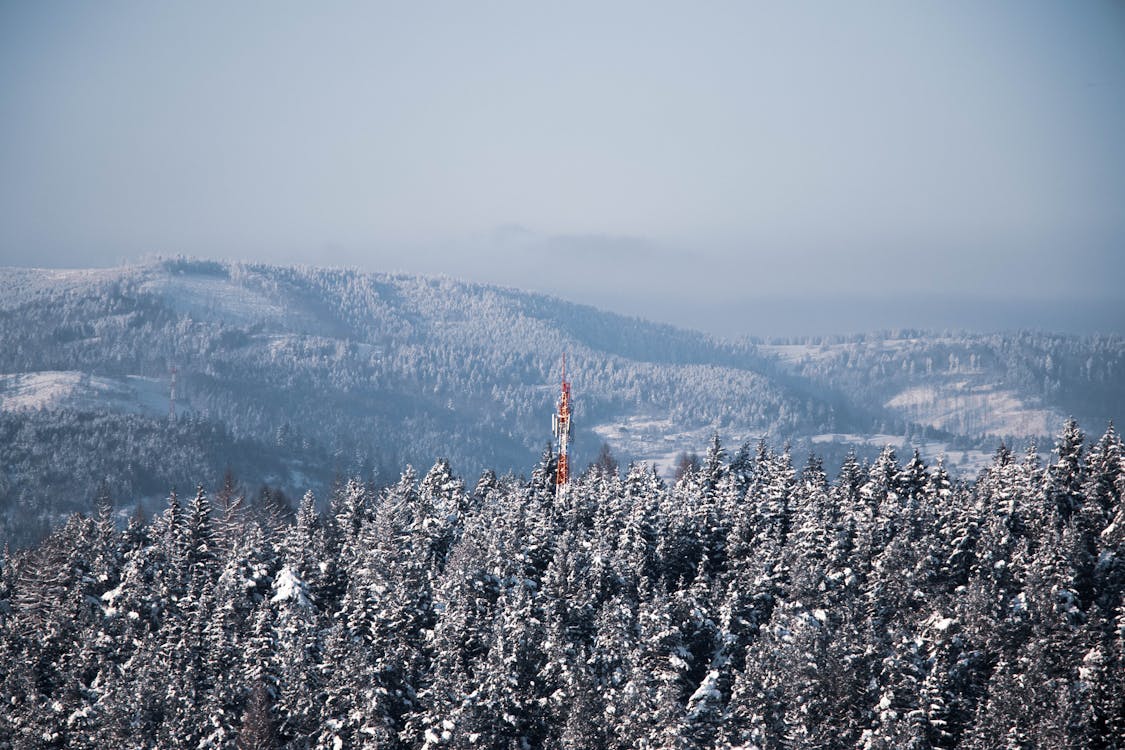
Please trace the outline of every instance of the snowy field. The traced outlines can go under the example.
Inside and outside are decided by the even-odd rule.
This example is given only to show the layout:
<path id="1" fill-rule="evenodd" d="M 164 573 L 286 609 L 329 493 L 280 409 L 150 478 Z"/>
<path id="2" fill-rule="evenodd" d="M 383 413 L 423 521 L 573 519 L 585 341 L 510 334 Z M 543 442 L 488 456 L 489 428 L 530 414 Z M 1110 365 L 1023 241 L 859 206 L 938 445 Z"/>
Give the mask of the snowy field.
<path id="1" fill-rule="evenodd" d="M 906 389 L 886 402 L 884 406 L 898 411 L 914 422 L 962 434 L 975 435 L 1049 435 L 1057 431 L 1065 418 L 1062 414 L 1028 405 L 1013 392 L 994 384 L 974 384 L 964 379 L 955 382 L 923 385 Z"/>
<path id="2" fill-rule="evenodd" d="M 0 374 L 0 411 L 16 411 L 55 408 L 69 408 L 87 411 L 112 411 L 137 413 L 152 416 L 168 414 L 170 382 L 166 379 L 130 375 L 123 378 L 112 378 L 90 375 L 75 371 L 42 371 L 29 373 Z M 184 414 L 191 411 L 190 402 L 179 393 L 177 400 L 177 411 Z"/>
<path id="3" fill-rule="evenodd" d="M 306 328 L 315 322 L 314 316 L 291 304 L 285 304 L 254 288 L 255 278 L 251 275 L 235 278 L 197 274 L 162 273 L 153 276 L 140 285 L 142 291 L 160 296 L 175 310 L 202 319 L 212 319 L 239 324 L 270 323 L 289 328 Z"/>
<path id="4" fill-rule="evenodd" d="M 628 417 L 625 421 L 599 424 L 592 429 L 598 437 L 609 444 L 621 462 L 632 461 L 655 464 L 660 475 L 666 477 L 673 476 L 676 458 L 683 452 L 703 453 L 717 429 L 714 425 L 706 425 L 691 429 L 677 428 L 668 418 L 659 418 L 649 415 L 636 415 Z M 748 431 L 741 433 L 724 427 L 721 431 L 722 435 L 741 434 L 740 438 L 725 447 L 732 450 L 745 440 L 756 441 L 763 435 L 760 431 Z"/>

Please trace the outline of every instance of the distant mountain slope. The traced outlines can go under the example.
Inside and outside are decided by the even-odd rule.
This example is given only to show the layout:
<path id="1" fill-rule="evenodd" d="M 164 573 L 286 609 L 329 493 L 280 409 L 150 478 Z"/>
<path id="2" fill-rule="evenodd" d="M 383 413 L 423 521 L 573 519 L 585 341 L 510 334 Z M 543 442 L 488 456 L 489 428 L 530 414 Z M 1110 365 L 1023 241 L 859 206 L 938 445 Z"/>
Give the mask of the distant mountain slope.
<path id="1" fill-rule="evenodd" d="M 531 464 L 548 439 L 561 352 L 569 352 L 575 395 L 576 465 L 585 466 L 606 439 L 620 458 L 669 461 L 681 450 L 698 450 L 716 430 L 730 444 L 764 435 L 837 456 L 850 447 L 888 439 L 921 443 L 929 450 L 991 450 L 998 434 L 1020 437 L 1054 432 L 1062 415 L 1071 412 L 1092 424 L 1121 412 L 1124 351 L 1122 340 L 1020 335 L 987 337 L 886 336 L 819 342 L 724 342 L 698 333 L 605 312 L 541 295 L 441 278 L 362 273 L 351 270 L 178 260 L 117 268 L 75 271 L 0 269 L 0 406 L 15 442 L 0 448 L 0 510 L 9 518 L 85 507 L 102 479 L 125 500 L 161 489 L 155 483 L 195 481 L 206 468 L 216 479 L 229 462 L 248 483 L 271 482 L 294 494 L 337 475 L 358 473 L 392 479 L 406 461 L 426 465 L 442 455 L 469 476 L 486 467 L 515 471 Z M 85 431 L 83 415 L 101 415 L 97 434 L 113 444 L 114 456 L 100 455 L 94 437 L 73 441 L 55 423 Z M 178 429 L 164 428 L 171 367 L 177 368 Z M 68 474 L 51 473 L 51 454 L 73 454 Z M 205 439 L 240 448 L 227 454 L 182 443 Z M 162 452 L 187 458 L 149 467 Z"/>
<path id="2" fill-rule="evenodd" d="M 965 436 L 1018 437 L 1053 435 L 1064 418 L 1071 414 L 1093 425 L 1125 412 L 1125 345 L 1120 337 L 1081 337 L 1031 333 L 933 335 L 915 331 L 891 334 L 758 345 L 760 354 L 774 357 L 781 370 L 821 386 L 845 391 L 869 411 L 882 407 L 908 421 Z"/>

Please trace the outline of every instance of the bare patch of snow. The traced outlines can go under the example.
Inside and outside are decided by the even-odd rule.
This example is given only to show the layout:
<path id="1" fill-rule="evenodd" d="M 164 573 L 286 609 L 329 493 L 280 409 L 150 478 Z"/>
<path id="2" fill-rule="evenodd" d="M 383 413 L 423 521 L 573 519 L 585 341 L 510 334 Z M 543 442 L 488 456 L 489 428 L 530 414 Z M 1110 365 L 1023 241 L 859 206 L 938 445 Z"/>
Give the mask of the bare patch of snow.
<path id="1" fill-rule="evenodd" d="M 168 412 L 170 383 L 164 378 L 130 375 L 120 378 L 91 375 L 76 371 L 41 371 L 35 372 L 0 374 L 0 411 L 19 411 L 39 409 L 72 408 L 82 410 L 105 410 L 161 416 Z M 177 399 L 177 408 L 180 413 L 192 412 L 190 400 L 181 390 Z"/>
<path id="2" fill-rule="evenodd" d="M 245 324 L 285 320 L 289 317 L 286 309 L 263 294 L 219 276 L 179 274 L 168 273 L 155 276 L 142 284 L 140 290 L 162 297 L 175 311 L 203 318 L 217 318 Z"/>
<path id="3" fill-rule="evenodd" d="M 995 384 L 972 383 L 964 380 L 915 386 L 904 390 L 887 401 L 884 406 L 898 411 L 914 422 L 962 434 L 1039 436 L 1053 434 L 1063 415 L 1025 404 L 1013 391 L 1003 389 Z"/>

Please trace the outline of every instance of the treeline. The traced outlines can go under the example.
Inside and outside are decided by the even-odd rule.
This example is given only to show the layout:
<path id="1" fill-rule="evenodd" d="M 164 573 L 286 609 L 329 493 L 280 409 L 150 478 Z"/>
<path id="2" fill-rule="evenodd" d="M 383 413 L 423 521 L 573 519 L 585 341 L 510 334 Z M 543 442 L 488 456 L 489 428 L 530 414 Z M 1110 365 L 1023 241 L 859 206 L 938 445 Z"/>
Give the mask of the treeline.
<path id="1" fill-rule="evenodd" d="M 334 467 L 363 471 L 362 457 L 329 455 L 315 446 L 285 440 L 283 432 L 269 442 L 235 438 L 223 424 L 191 415 L 174 421 L 142 415 L 56 409 L 0 413 L 0 543 L 22 548 L 41 540 L 71 512 L 90 510 L 101 487 L 111 487 L 124 498 L 158 498 L 172 486 L 189 487 L 204 477 L 219 477 L 227 466 L 240 466 L 255 485 L 306 486 L 311 482 L 328 487 Z"/>
<path id="2" fill-rule="evenodd" d="M 409 468 L 399 482 L 378 492 L 356 480 L 336 486 L 321 512 L 308 494 L 294 517 L 247 512 L 229 491 L 170 502 L 156 521 L 117 529 L 108 510 L 93 519 L 77 515 L 35 548 L 6 555 L 0 573 L 0 747 L 141 748 L 1118 748 L 1125 738 L 1125 506 L 1125 450 L 1112 428 L 1093 445 L 1068 421 L 1049 464 L 999 448 L 992 464 L 972 485 L 953 482 L 941 466 L 926 467 L 917 454 L 901 463 L 890 448 L 868 466 L 851 459 L 831 482 L 814 456 L 802 469 L 764 444 L 727 453 L 715 440 L 702 460 L 670 487 L 643 465 L 618 476 L 607 459 L 556 495 L 550 450 L 526 480 L 485 473 L 471 490 L 441 460 L 420 481 Z"/>

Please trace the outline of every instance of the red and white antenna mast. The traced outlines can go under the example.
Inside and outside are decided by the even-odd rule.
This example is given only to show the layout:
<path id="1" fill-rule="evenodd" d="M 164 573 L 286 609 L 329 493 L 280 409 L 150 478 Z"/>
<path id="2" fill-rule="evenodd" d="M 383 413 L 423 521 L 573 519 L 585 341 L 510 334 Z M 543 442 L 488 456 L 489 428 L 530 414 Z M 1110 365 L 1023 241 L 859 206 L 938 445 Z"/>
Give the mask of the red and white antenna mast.
<path id="1" fill-rule="evenodd" d="M 553 432 L 557 441 L 558 451 L 558 465 L 556 479 L 556 492 L 569 482 L 568 446 L 571 430 L 570 384 L 566 376 L 566 356 L 564 352 L 562 362 L 562 370 L 561 393 L 557 413 L 553 415 Z"/>

